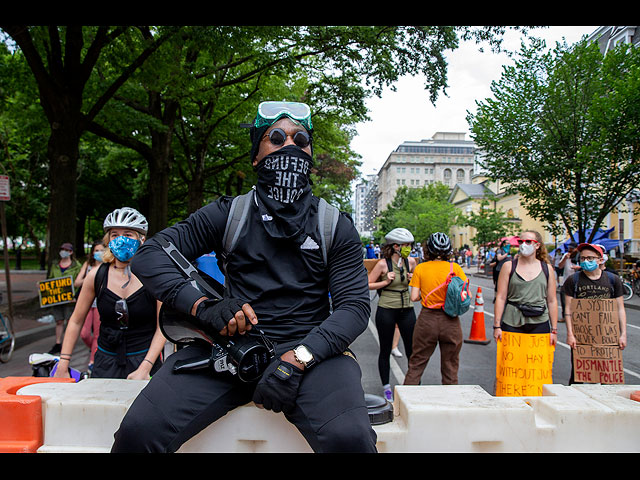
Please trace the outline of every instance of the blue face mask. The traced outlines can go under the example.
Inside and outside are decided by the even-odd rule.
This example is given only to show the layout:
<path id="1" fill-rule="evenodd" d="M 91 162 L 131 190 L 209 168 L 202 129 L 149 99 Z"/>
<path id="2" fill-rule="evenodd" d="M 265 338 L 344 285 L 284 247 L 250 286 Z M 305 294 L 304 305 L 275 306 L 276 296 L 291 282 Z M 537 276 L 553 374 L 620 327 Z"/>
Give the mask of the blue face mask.
<path id="1" fill-rule="evenodd" d="M 592 260 L 588 261 L 582 261 L 580 262 L 580 266 L 583 270 L 588 271 L 594 271 L 598 266 L 597 262 Z"/>
<path id="2" fill-rule="evenodd" d="M 96 261 L 102 262 L 103 260 L 103 251 L 96 251 L 93 256 Z"/>
<path id="3" fill-rule="evenodd" d="M 115 258 L 122 262 L 128 262 L 133 256 L 135 254 L 141 243 L 138 239 L 123 236 L 119 236 L 109 242 L 109 248 Z"/>

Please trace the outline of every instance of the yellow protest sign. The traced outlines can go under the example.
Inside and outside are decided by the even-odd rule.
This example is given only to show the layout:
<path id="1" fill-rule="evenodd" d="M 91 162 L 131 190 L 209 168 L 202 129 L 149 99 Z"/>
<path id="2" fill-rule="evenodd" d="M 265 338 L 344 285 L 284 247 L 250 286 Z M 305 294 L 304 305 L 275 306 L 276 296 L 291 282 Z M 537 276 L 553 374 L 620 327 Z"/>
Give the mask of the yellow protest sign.
<path id="1" fill-rule="evenodd" d="M 39 288 L 40 308 L 47 307 L 73 302 L 75 293 L 74 288 L 73 279 L 70 275 L 65 277 L 59 277 L 38 282 Z"/>
<path id="2" fill-rule="evenodd" d="M 573 298 L 571 304 L 571 324 L 577 344 L 573 354 L 574 378 L 576 382 L 587 383 L 624 384 L 624 375 L 622 357 L 622 351 L 619 347 L 619 325 L 617 301 L 613 299 L 579 299 Z"/>
<path id="3" fill-rule="evenodd" d="M 496 376 L 496 396 L 542 396 L 542 385 L 552 383 L 552 370 L 554 358 L 555 346 L 550 344 L 550 334 L 529 334 L 503 331 L 501 341 L 497 343 Z"/>

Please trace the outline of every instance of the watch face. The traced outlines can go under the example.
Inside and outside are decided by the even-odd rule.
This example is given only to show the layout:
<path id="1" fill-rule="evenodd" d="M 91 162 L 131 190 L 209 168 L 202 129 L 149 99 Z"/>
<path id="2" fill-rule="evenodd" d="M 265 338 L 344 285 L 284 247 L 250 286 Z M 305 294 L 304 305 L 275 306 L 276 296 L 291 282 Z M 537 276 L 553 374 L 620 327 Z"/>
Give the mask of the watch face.
<path id="1" fill-rule="evenodd" d="M 312 356 L 310 352 L 303 346 L 300 346 L 295 349 L 295 352 L 300 361 L 304 363 L 311 361 L 313 357 Z"/>

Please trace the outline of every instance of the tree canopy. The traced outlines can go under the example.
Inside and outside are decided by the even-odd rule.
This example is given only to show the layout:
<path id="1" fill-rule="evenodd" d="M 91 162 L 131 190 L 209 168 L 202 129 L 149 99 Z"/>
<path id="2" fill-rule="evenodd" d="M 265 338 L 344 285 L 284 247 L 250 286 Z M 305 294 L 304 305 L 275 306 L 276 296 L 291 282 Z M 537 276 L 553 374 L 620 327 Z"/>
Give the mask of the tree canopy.
<path id="1" fill-rule="evenodd" d="M 591 228 L 593 236 L 611 211 L 624 208 L 625 198 L 637 187 L 640 172 L 640 50 L 623 43 L 602 56 L 596 43 L 583 40 L 571 46 L 558 43 L 552 51 L 545 51 L 544 44 L 535 41 L 523 46 L 514 66 L 505 67 L 500 79 L 492 84 L 493 97 L 478 103 L 477 114 L 468 116 L 473 139 L 484 154 L 483 165 L 491 177 L 507 183 L 507 193 L 519 193 L 522 202 L 532 217 L 556 228 L 560 222 L 569 236 L 577 232 L 579 241 L 589 241 L 585 233 Z"/>
<path id="2" fill-rule="evenodd" d="M 149 218 L 151 235 L 221 195 L 235 195 L 248 190 L 256 177 L 247 155 L 250 147 L 247 132 L 237 125 L 251 121 L 259 101 L 266 99 L 304 101 L 310 105 L 314 114 L 316 167 L 313 172 L 314 192 L 347 210 L 350 183 L 358 174 L 359 158 L 350 148 L 355 124 L 369 119 L 364 100 L 390 86 L 402 75 L 423 75 L 428 99 L 433 102 L 447 87 L 446 53 L 456 48 L 461 39 L 472 39 L 499 48 L 506 27 L 386 26 L 56 26 L 0 25 L 0 68 L 3 74 L 0 95 L 0 127 L 4 148 L 0 154 L 12 177 L 12 185 L 24 187 L 25 197 L 8 204 L 12 235 L 45 238 L 55 251 L 65 240 L 80 245 L 100 234 L 102 219 L 111 210 L 126 205 L 136 207 Z"/>

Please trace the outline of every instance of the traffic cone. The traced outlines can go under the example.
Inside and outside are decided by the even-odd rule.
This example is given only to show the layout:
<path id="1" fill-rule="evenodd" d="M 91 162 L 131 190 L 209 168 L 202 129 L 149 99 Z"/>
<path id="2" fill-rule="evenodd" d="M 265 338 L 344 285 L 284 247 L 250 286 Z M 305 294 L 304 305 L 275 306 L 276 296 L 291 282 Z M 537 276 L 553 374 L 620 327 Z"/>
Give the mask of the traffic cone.
<path id="1" fill-rule="evenodd" d="M 481 287 L 478 287 L 475 304 L 470 336 L 469 339 L 464 340 L 465 343 L 483 344 L 485 345 L 490 343 L 490 341 L 486 339 L 484 320 L 484 307 L 483 309 L 484 301 L 482 295 L 482 291 Z"/>

